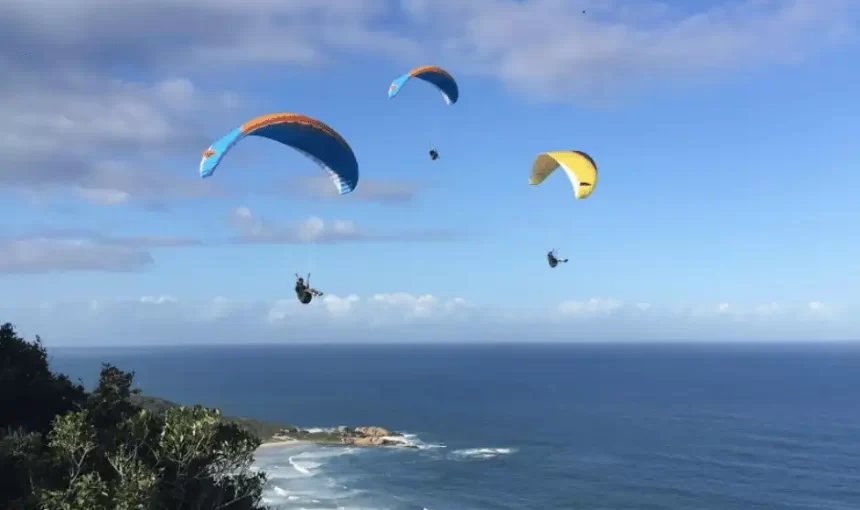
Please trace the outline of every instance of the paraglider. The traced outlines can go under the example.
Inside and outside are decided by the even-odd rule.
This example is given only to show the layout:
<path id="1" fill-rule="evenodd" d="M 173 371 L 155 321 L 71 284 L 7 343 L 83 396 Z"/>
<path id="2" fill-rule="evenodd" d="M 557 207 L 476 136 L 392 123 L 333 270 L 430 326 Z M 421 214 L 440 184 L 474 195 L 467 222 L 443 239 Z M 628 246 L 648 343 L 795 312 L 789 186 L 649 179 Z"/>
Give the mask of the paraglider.
<path id="1" fill-rule="evenodd" d="M 552 250 L 547 253 L 547 257 L 548 263 L 551 268 L 555 268 L 559 263 L 567 263 L 569 259 L 559 259 L 557 255 L 555 250 Z"/>
<path id="2" fill-rule="evenodd" d="M 318 297 L 324 295 L 324 293 L 310 287 L 310 272 L 308 275 L 307 283 L 303 278 L 297 274 L 295 275 L 297 279 L 296 281 L 295 290 L 298 300 L 303 304 L 309 304 L 315 296 Z"/>
<path id="3" fill-rule="evenodd" d="M 575 199 L 586 199 L 592 194 L 597 184 L 598 174 L 597 165 L 589 155 L 581 151 L 571 150 L 567 151 L 560 151 L 546 152 L 539 155 L 533 163 L 528 183 L 533 186 L 539 185 L 559 167 L 563 168 L 573 188 Z"/>
<path id="4" fill-rule="evenodd" d="M 577 200 L 588 198 L 593 192 L 597 183 L 598 174 L 597 165 L 589 155 L 581 151 L 569 150 L 571 151 L 555 151 L 539 154 L 533 164 L 528 183 L 533 186 L 539 185 L 559 167 L 563 168 L 570 181 L 574 191 L 574 195 Z M 567 263 L 569 259 L 559 259 L 553 249 L 547 255 L 547 260 L 550 267 L 554 268 L 560 263 Z"/>
<path id="5" fill-rule="evenodd" d="M 440 67 L 434 66 L 420 66 L 395 79 L 390 85 L 388 93 L 389 99 L 395 98 L 404 85 L 413 78 L 417 78 L 427 82 L 435 86 L 441 93 L 447 104 L 451 105 L 457 102 L 459 97 L 459 90 L 458 85 L 452 75 Z"/>
<path id="6" fill-rule="evenodd" d="M 327 171 L 340 196 L 354 191 L 358 183 L 359 171 L 357 160 L 351 148 L 344 138 L 325 123 L 307 116 L 295 113 L 274 113 L 253 118 L 214 142 L 204 153 L 200 165 L 200 178 L 210 178 L 222 162 L 227 153 L 238 143 L 248 136 L 257 136 L 281 143 L 296 150 Z M 295 288 L 298 300 L 304 304 L 309 304 L 314 296 L 322 296 L 322 293 L 312 288 L 297 275 L 297 282 Z"/>
<path id="7" fill-rule="evenodd" d="M 303 154 L 327 171 L 339 194 L 345 194 L 354 191 L 358 183 L 359 171 L 357 160 L 349 144 L 332 128 L 320 121 L 297 113 L 275 113 L 260 116 L 250 120 L 214 142 L 204 153 L 200 165 L 200 174 L 202 178 L 211 177 L 231 148 L 248 136 L 259 136 L 288 146 Z"/>
<path id="8" fill-rule="evenodd" d="M 433 85 L 441 92 L 443 98 L 449 106 L 457 102 L 459 98 L 459 88 L 457 82 L 450 73 L 439 67 L 435 66 L 420 66 L 395 79 L 390 85 L 388 93 L 389 99 L 396 97 L 405 84 L 413 78 L 417 78 Z M 439 153 L 437 149 L 431 145 L 429 153 L 431 161 L 436 161 L 439 157 Z"/>

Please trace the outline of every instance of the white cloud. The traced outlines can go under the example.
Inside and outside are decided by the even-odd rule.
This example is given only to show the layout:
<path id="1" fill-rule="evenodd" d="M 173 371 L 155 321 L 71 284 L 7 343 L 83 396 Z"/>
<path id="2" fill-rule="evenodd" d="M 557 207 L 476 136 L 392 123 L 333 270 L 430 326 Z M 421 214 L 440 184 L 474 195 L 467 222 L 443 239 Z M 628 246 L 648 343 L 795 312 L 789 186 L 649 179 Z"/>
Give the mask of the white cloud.
<path id="1" fill-rule="evenodd" d="M 127 203 L 131 197 L 130 192 L 113 189 L 101 188 L 87 188 L 78 186 L 76 190 L 81 197 L 88 201 L 100 203 L 108 205 L 117 205 Z"/>
<path id="2" fill-rule="evenodd" d="M 357 295 L 351 294 L 343 298 L 332 295 L 326 296 L 322 299 L 328 312 L 334 315 L 344 315 L 348 314 L 352 311 L 355 304 L 359 303 L 360 299 Z"/>
<path id="3" fill-rule="evenodd" d="M 780 312 L 782 308 L 775 302 L 765 304 L 759 305 L 755 308 L 755 312 L 759 315 L 764 316 L 771 316 Z"/>
<path id="4" fill-rule="evenodd" d="M 328 295 L 318 298 L 309 305 L 304 305 L 298 302 L 295 297 L 284 298 L 276 300 L 269 306 L 266 316 L 269 323 L 275 324 L 294 319 L 311 316 L 315 319 L 324 320 L 341 320 L 353 317 L 361 303 L 361 298 L 354 294 L 343 297 L 332 295 Z"/>
<path id="5" fill-rule="evenodd" d="M 239 243 L 321 243 L 352 242 L 373 242 L 445 241 L 453 238 L 453 234 L 445 231 L 431 230 L 422 230 L 382 233 L 359 227 L 352 221 L 340 219 L 329 221 L 313 216 L 298 222 L 285 224 L 279 223 L 256 216 L 247 206 L 240 206 L 231 212 L 230 223 L 239 234 L 233 241 Z"/>
<path id="6" fill-rule="evenodd" d="M 238 241 L 248 243 L 266 243 L 270 242 L 303 243 L 331 242 L 349 240 L 359 240 L 364 237 L 364 233 L 359 231 L 353 222 L 344 220 L 336 220 L 329 222 L 314 216 L 293 224 L 278 224 L 255 216 L 247 206 L 242 206 L 235 209 L 232 214 L 231 223 L 239 233 Z"/>
<path id="7" fill-rule="evenodd" d="M 214 196 L 223 193 L 215 183 L 201 180 L 193 171 L 183 175 L 161 169 L 163 155 L 176 154 L 192 168 L 199 156 L 199 151 L 188 152 L 188 147 L 205 147 L 209 140 L 201 121 L 214 118 L 212 114 L 200 115 L 206 111 L 223 112 L 231 100 L 228 96 L 213 95 L 195 90 L 190 81 L 182 79 L 151 84 L 122 82 L 113 79 L 77 75 L 70 77 L 55 77 L 44 83 L 27 81 L 0 94 L 0 110 L 5 121 L 0 128 L 0 183 L 9 189 L 41 194 L 72 191 L 83 199 L 108 205 L 124 204 L 136 199 L 157 204 L 169 199 Z"/>
<path id="8" fill-rule="evenodd" d="M 353 221 L 340 219 L 329 221 L 313 216 L 295 223 L 281 224 L 256 217 L 248 207 L 240 207 L 233 210 L 230 216 L 230 224 L 239 236 L 226 239 L 197 239 L 192 237 L 160 236 L 116 237 L 83 230 L 67 229 L 31 229 L 27 234 L 5 235 L 0 231 L 0 273 L 42 273 L 80 271 L 132 272 L 150 269 L 155 262 L 151 250 L 157 248 L 222 245 L 226 243 L 325 243 L 348 242 L 422 242 L 449 241 L 454 235 L 446 231 L 422 230 L 394 232 L 378 232 L 357 226 Z"/>
<path id="9" fill-rule="evenodd" d="M 28 334 L 42 334 L 52 345 L 78 343 L 132 344 L 163 343 L 351 342 L 388 341 L 405 342 L 564 341 L 780 341 L 860 340 L 860 322 L 856 313 L 841 313 L 832 306 L 814 305 L 816 314 L 827 308 L 827 315 L 811 315 L 809 303 L 779 305 L 780 314 L 762 313 L 758 307 L 729 306 L 730 312 L 720 313 L 719 303 L 682 309 L 654 306 L 645 308 L 608 297 L 569 302 L 542 315 L 530 316 L 511 307 L 499 309 L 472 303 L 461 297 L 443 297 L 425 293 L 390 292 L 361 296 L 328 294 L 304 306 L 292 295 L 277 299 L 250 301 L 231 298 L 187 299 L 166 293 L 132 298 L 92 298 L 75 301 L 50 301 L 31 306 L 13 302 L 0 303 L 0 315 L 23 327 Z"/>
<path id="10" fill-rule="evenodd" d="M 422 189 L 422 185 L 415 181 L 395 179 L 378 179 L 363 177 L 355 191 L 345 196 L 339 194 L 338 190 L 332 185 L 331 179 L 324 175 L 318 176 L 304 176 L 289 180 L 285 186 L 277 187 L 274 191 L 290 195 L 311 198 L 318 198 L 375 202 L 386 204 L 404 204 L 412 202 L 418 195 Z"/>
<path id="11" fill-rule="evenodd" d="M 737 69 L 769 63 L 796 62 L 830 46 L 848 42 L 856 35 L 860 7 L 855 0 L 743 0 L 694 6 L 651 0 L 471 0 L 400 0 L 311 0 L 234 2 L 222 0 L 127 1 L 120 5 L 104 0 L 85 0 L 76 2 L 8 0 L 0 16 L 0 33 L 4 33 L 6 51 L 0 54 L 6 66 L 34 73 L 52 68 L 55 74 L 82 69 L 103 74 L 112 69 L 130 67 L 169 76 L 179 71 L 210 72 L 215 61 L 223 73 L 243 67 L 314 66 L 335 62 L 338 57 L 360 54 L 394 58 L 406 64 L 417 61 L 444 61 L 460 74 L 478 73 L 498 78 L 515 87 L 544 96 L 595 97 L 645 83 L 697 76 L 712 78 Z M 156 89 L 162 100 L 185 105 L 197 89 L 181 78 L 171 78 Z"/>
<path id="12" fill-rule="evenodd" d="M 164 304 L 177 303 L 178 301 L 175 297 L 166 295 L 160 296 L 144 296 L 140 298 L 140 303 L 145 303 L 159 305 Z"/>
<path id="13" fill-rule="evenodd" d="M 436 297 L 430 294 L 425 294 L 416 296 L 411 294 L 401 293 L 374 294 L 372 298 L 373 303 L 388 311 L 394 311 L 398 313 L 402 313 L 406 318 L 417 318 L 428 317 L 442 313 L 447 314 L 463 309 L 467 309 L 468 305 L 463 298 L 456 298 L 442 302 Z"/>
<path id="14" fill-rule="evenodd" d="M 168 294 L 130 298 L 93 298 L 76 301 L 47 301 L 34 306 L 0 302 L 0 315 L 29 331 L 51 339 L 53 344 L 94 343 L 118 344 L 239 342 L 306 341 L 330 342 L 335 341 L 438 340 L 441 333 L 456 331 L 467 318 L 471 324 L 482 319 L 480 312 L 461 298 L 444 298 L 428 295 L 411 295 L 407 293 L 386 293 L 363 297 L 353 294 L 343 296 L 329 295 L 315 299 L 310 305 L 303 305 L 293 296 L 265 301 L 247 301 L 221 297 L 206 299 L 182 299 Z"/>
<path id="15" fill-rule="evenodd" d="M 623 307 L 623 303 L 615 299 L 607 298 L 592 298 L 585 301 L 570 300 L 562 302 L 558 307 L 559 312 L 564 315 L 581 317 L 608 316 L 618 311 Z"/>
<path id="16" fill-rule="evenodd" d="M 826 310 L 827 308 L 825 304 L 819 301 L 812 301 L 808 303 L 808 306 L 810 310 L 815 312 L 822 311 Z"/>
<path id="17" fill-rule="evenodd" d="M 847 42 L 857 34 L 860 4 L 852 0 L 752 0 L 718 3 L 704 9 L 646 0 L 607 0 L 596 2 L 565 0 L 536 0 L 525 2 L 510 0 L 478 0 L 470 2 L 442 0 L 431 2 L 406 2 L 407 10 L 418 24 L 425 23 L 426 33 L 442 32 L 442 47 L 448 55 L 457 55 L 459 65 L 499 78 L 513 87 L 539 97 L 558 99 L 573 97 L 594 100 L 607 100 L 629 89 L 653 86 L 671 81 L 699 78 L 713 80 L 737 70 L 770 63 L 791 63 L 799 61 L 827 47 Z M 548 26 L 565 28 L 547 30 Z"/>
<path id="18" fill-rule="evenodd" d="M 33 238 L 0 241 L 0 272 L 9 273 L 32 273 L 62 271 L 98 271 L 121 272 L 141 270 L 152 264 L 153 260 L 148 251 L 136 247 L 113 245 L 106 245 L 87 239 L 58 239 Z"/>
<path id="19" fill-rule="evenodd" d="M 707 8 L 678 7 L 651 0 L 478 0 L 463 2 L 456 0 L 292 0 L 287 2 L 207 0 L 127 0 L 120 4 L 106 0 L 6 0 L 0 10 L 0 118 L 0 185 L 7 191 L 68 196 L 67 191 L 87 201 L 113 206 L 134 203 L 153 205 L 226 193 L 219 183 L 165 168 L 195 168 L 202 148 L 234 121 L 245 101 L 234 92 L 212 88 L 213 82 L 258 71 L 281 73 L 300 66 L 318 71 L 357 55 L 394 59 L 405 68 L 415 62 L 439 62 L 458 76 L 489 76 L 531 96 L 545 99 L 610 101 L 632 90 L 697 80 L 712 83 L 736 70 L 767 64 L 800 62 L 829 47 L 856 41 L 860 4 L 854 0 L 750 0 L 720 3 Z M 419 189 L 415 183 L 365 180 L 350 199 L 403 204 L 412 200 Z M 320 188 L 314 179 L 292 190 L 312 196 L 330 196 L 331 188 Z"/>
<path id="20" fill-rule="evenodd" d="M 172 247 L 187 246 L 199 244 L 198 240 L 191 238 L 157 236 L 116 238 L 83 231 L 48 230 L 27 236 L 9 237 L 0 237 L 0 273 L 44 273 L 78 271 L 131 272 L 148 269 L 154 262 L 150 249 L 160 247 Z"/>
<path id="21" fill-rule="evenodd" d="M 181 150 L 187 142 L 201 140 L 200 124 L 183 114 L 230 108 L 235 100 L 232 95 L 221 93 L 211 94 L 196 90 L 188 79 L 162 81 L 151 84 L 123 81 L 111 78 L 83 75 L 59 76 L 60 83 L 52 82 L 53 92 L 38 87 L 18 90 L 15 98 L 4 98 L 0 102 L 9 123 L 4 129 L 0 141 L 11 142 L 0 146 L 4 152 L 34 148 L 69 155 L 95 149 L 167 148 Z"/>
<path id="22" fill-rule="evenodd" d="M 819 320 L 832 319 L 836 317 L 837 311 L 835 307 L 826 303 L 819 301 L 810 301 L 807 305 L 806 309 L 803 314 L 803 317 L 812 320 Z"/>
<path id="23" fill-rule="evenodd" d="M 287 298 L 277 300 L 270 306 L 267 314 L 267 318 L 270 323 L 273 323 L 285 320 L 293 313 L 300 311 L 295 305 L 295 300 Z"/>
<path id="24" fill-rule="evenodd" d="M 585 300 L 570 300 L 560 303 L 544 324 L 550 335 L 571 340 L 684 341 L 706 340 L 711 341 L 811 341 L 825 339 L 860 340 L 860 322 L 858 318 L 821 302 L 779 304 L 775 302 L 752 306 L 743 306 L 728 302 L 690 304 L 686 302 L 680 306 L 655 306 L 644 303 L 627 303 L 611 298 L 592 298 Z"/>
<path id="25" fill-rule="evenodd" d="M 294 298 L 279 299 L 269 308 L 267 316 L 270 322 L 288 321 L 292 318 L 301 317 L 313 317 L 319 320 L 337 320 L 341 324 L 361 325 L 365 327 L 386 327 L 416 322 L 421 323 L 462 318 L 474 310 L 463 298 L 442 299 L 430 294 L 415 295 L 403 292 L 374 294 L 364 299 L 353 293 L 344 297 L 333 295 L 325 295 L 321 300 L 317 299 L 309 305 L 302 305 Z"/>
<path id="26" fill-rule="evenodd" d="M 342 50 L 389 55 L 408 55 L 416 46 L 406 38 L 381 28 L 380 24 L 391 12 L 392 3 L 385 0 L 293 0 L 286 2 L 256 0 L 240 3 L 222 0 L 185 0 L 163 1 L 128 0 L 120 6 L 106 0 L 86 0 L 70 3 L 59 0 L 42 0 L 34 3 L 21 0 L 9 0 L 0 16 L 0 29 L 5 29 L 9 43 L 26 43 L 30 53 L 42 54 L 59 69 L 80 67 L 109 69 L 115 66 L 128 65 L 131 58 L 139 68 L 154 68 L 211 70 L 215 62 L 222 69 L 245 63 L 263 66 L 317 64 L 328 59 L 332 51 Z"/>

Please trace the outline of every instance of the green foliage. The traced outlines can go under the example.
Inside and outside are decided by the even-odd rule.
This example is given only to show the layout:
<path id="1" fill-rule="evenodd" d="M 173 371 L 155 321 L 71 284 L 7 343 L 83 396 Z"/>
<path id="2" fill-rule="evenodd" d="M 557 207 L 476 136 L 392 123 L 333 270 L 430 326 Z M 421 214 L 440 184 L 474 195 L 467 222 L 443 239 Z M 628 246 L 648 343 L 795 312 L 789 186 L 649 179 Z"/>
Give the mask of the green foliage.
<path id="1" fill-rule="evenodd" d="M 262 441 L 269 439 L 274 435 L 285 429 L 296 428 L 288 424 L 254 419 L 245 417 L 223 416 L 224 421 L 236 424 L 247 430 Z M 181 406 L 178 404 L 158 397 L 133 394 L 130 399 L 135 405 L 148 411 L 162 416 L 168 409 Z"/>
<path id="2" fill-rule="evenodd" d="M 47 353 L 37 335 L 35 342 L 28 342 L 17 335 L 12 325 L 7 323 L 0 326 L 0 386 L 3 390 L 0 394 L 0 428 L 23 428 L 29 431 L 47 433 L 55 416 L 73 410 L 82 404 L 85 398 L 83 386 L 73 384 L 66 376 L 53 374 L 49 368 Z"/>
<path id="3" fill-rule="evenodd" d="M 38 493 L 39 508 L 46 510 L 81 510 L 85 509 L 100 510 L 108 510 L 112 508 L 108 485 L 103 481 L 97 472 L 90 472 L 70 481 L 67 488 L 59 490 L 49 490 L 37 489 Z"/>
<path id="4" fill-rule="evenodd" d="M 17 430 L 0 439 L 0 508 L 4 508 L 4 503 L 10 508 L 22 508 L 27 498 L 34 491 L 34 481 L 47 479 L 51 467 L 51 459 L 40 433 L 28 433 L 21 430 Z"/>
<path id="5" fill-rule="evenodd" d="M 136 403 L 139 399 L 132 387 L 134 374 L 124 372 L 110 365 L 103 365 L 97 387 L 89 395 L 66 379 L 50 372 L 46 353 L 39 340 L 29 343 L 17 336 L 10 324 L 0 327 L 0 378 L 4 390 L 0 405 L 0 429 L 9 431 L 0 441 L 0 508 L 59 510 L 204 510 L 208 509 L 259 510 L 265 475 L 249 471 L 254 451 L 260 446 L 260 438 L 240 425 L 222 418 L 218 411 L 200 407 L 167 406 L 159 413 L 149 412 Z M 6 393 L 6 387 L 35 389 L 32 397 L 23 390 Z M 14 410 L 11 405 L 22 402 L 28 403 Z"/>

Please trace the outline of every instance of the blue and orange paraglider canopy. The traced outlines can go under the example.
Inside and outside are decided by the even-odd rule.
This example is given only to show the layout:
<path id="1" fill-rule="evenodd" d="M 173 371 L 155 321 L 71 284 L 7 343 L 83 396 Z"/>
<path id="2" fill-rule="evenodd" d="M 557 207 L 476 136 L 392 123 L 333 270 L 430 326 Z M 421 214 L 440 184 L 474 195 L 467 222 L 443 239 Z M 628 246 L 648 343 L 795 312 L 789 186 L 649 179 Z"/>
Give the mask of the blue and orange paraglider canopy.
<path id="1" fill-rule="evenodd" d="M 291 147 L 308 157 L 328 172 L 339 193 L 344 194 L 354 191 L 358 183 L 359 175 L 358 163 L 351 148 L 344 138 L 325 123 L 307 116 L 295 113 L 274 113 L 253 118 L 216 141 L 204 152 L 200 167 L 201 178 L 210 178 L 232 147 L 247 136 L 257 136 L 269 139 Z"/>
<path id="2" fill-rule="evenodd" d="M 413 78 L 421 79 L 435 86 L 441 93 L 446 102 L 450 105 L 456 103 L 459 98 L 459 87 L 452 75 L 442 68 L 435 66 L 420 66 L 395 79 L 390 86 L 388 93 L 389 98 L 394 98 L 405 84 Z"/>

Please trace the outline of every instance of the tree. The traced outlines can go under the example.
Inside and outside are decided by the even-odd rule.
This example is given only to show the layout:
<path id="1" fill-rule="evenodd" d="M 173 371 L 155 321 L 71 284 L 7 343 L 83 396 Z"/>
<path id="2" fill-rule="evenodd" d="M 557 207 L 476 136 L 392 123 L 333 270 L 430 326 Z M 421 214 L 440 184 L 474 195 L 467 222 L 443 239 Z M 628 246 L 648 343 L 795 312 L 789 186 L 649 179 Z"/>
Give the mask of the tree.
<path id="1" fill-rule="evenodd" d="M 9 322 L 0 326 L 0 435 L 4 436 L 0 443 L 0 508 L 21 504 L 34 492 L 33 481 L 48 479 L 50 475 L 50 460 L 45 448 L 43 436 L 50 430 L 54 417 L 79 408 L 85 402 L 86 394 L 82 386 L 71 382 L 65 375 L 53 374 L 49 368 L 47 353 L 38 335 L 34 342 L 28 342 L 19 336 Z"/>
<path id="2" fill-rule="evenodd" d="M 3 394 L 3 425 L 17 427 L 0 440 L 0 507 L 54 510 L 154 510 L 161 509 L 194 510 L 259 510 L 265 474 L 250 471 L 254 453 L 261 441 L 244 427 L 223 420 L 218 411 L 199 406 L 170 408 L 162 415 L 150 413 L 131 402 L 134 375 L 107 364 L 103 365 L 98 385 L 89 395 L 65 377 L 50 373 L 46 353 L 39 339 L 30 344 L 16 335 L 10 324 L 0 327 L 0 378 L 4 383 L 38 389 L 46 404 L 22 392 Z M 18 415 L 12 419 L 10 403 L 28 401 L 29 405 L 17 409 Z M 52 411 L 52 419 L 43 422 Z"/>
<path id="3" fill-rule="evenodd" d="M 71 382 L 67 376 L 54 374 L 49 369 L 47 353 L 39 336 L 31 343 L 18 336 L 11 323 L 7 323 L 0 326 L 0 408 L 0 428 L 7 429 L 23 428 L 29 431 L 45 433 L 49 430 L 54 416 L 65 413 L 77 408 L 84 402 L 86 395 L 82 386 Z"/>

